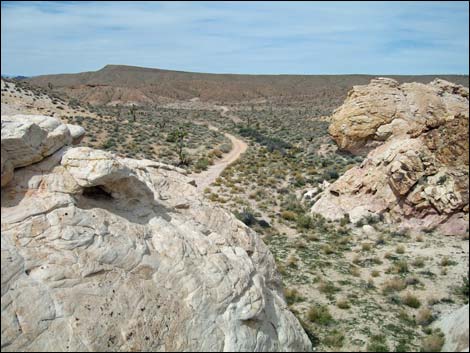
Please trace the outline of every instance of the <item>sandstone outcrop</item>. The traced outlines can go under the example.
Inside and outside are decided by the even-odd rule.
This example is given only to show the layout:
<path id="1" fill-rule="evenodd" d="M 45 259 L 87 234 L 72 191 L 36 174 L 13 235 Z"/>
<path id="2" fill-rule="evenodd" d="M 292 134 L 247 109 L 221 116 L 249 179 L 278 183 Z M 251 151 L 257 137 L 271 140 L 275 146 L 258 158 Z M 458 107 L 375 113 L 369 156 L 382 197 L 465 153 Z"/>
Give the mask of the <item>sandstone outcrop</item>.
<path id="1" fill-rule="evenodd" d="M 469 352 L 469 305 L 467 304 L 459 309 L 444 316 L 437 321 L 433 326 L 441 329 L 445 337 L 445 343 L 441 350 L 443 352 Z"/>
<path id="2" fill-rule="evenodd" d="M 67 125 L 63 124 L 57 119 L 51 117 L 39 115 L 12 115 L 12 116 L 1 116 L 1 152 L 2 156 L 1 171 L 1 183 L 2 187 L 8 183 L 13 176 L 13 169 L 16 168 L 26 166 L 39 161 L 55 152 L 65 145 L 79 142 L 85 133 L 84 128 L 73 125 Z"/>
<path id="3" fill-rule="evenodd" d="M 403 136 L 410 133 L 418 133 L 422 130 L 439 126 L 444 121 L 460 114 L 464 114 L 468 119 L 468 88 L 438 79 L 434 80 L 430 84 L 412 83 L 405 83 L 401 85 L 395 80 L 387 78 L 372 79 L 369 85 L 356 86 L 349 92 L 344 104 L 335 111 L 332 117 L 329 133 L 337 143 L 339 148 L 357 154 L 364 155 L 391 137 Z"/>
<path id="4" fill-rule="evenodd" d="M 34 138 L 39 134 L 36 145 L 42 152 L 28 150 L 23 144 L 8 144 L 8 159 L 34 163 L 15 171 L 13 179 L 2 189 L 1 262 L 1 330 L 2 351 L 310 351 L 311 344 L 298 321 L 288 309 L 283 296 L 273 257 L 257 234 L 221 208 L 207 205 L 197 197 L 195 188 L 181 170 L 152 161 L 121 158 L 111 153 L 83 147 L 64 147 L 37 163 L 38 158 L 48 154 L 56 147 L 44 148 L 46 136 L 42 129 L 26 124 L 28 133 Z M 19 119 L 13 124 L 5 124 L 6 131 L 19 125 Z M 63 140 L 70 141 L 71 135 L 64 131 Z M 4 127 L 2 122 L 2 149 Z"/>
<path id="5" fill-rule="evenodd" d="M 401 227 L 415 230 L 438 229 L 445 234 L 461 234 L 468 231 L 469 180 L 468 89 L 438 79 L 427 85 L 413 83 L 400 85 L 392 79 L 372 80 L 371 85 L 355 87 L 348 97 L 344 105 L 335 112 L 330 132 L 341 148 L 358 154 L 374 146 L 360 166 L 349 170 L 323 192 L 312 208 L 312 212 L 321 214 L 329 219 L 340 219 L 347 213 L 355 221 L 368 216 L 381 216 L 389 223 L 399 223 Z"/>

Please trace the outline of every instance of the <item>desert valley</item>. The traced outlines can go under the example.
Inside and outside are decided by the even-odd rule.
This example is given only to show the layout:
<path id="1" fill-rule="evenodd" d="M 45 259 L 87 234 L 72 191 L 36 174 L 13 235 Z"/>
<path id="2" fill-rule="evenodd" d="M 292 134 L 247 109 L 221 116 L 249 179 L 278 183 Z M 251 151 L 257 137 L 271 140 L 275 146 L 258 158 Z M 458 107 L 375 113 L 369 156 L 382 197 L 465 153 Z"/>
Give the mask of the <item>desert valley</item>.
<path id="1" fill-rule="evenodd" d="M 21 77 L 1 76 L 1 351 L 332 351 L 408 352 L 469 351 L 469 75 L 257 75 L 200 73 L 111 64 L 96 71 Z"/>

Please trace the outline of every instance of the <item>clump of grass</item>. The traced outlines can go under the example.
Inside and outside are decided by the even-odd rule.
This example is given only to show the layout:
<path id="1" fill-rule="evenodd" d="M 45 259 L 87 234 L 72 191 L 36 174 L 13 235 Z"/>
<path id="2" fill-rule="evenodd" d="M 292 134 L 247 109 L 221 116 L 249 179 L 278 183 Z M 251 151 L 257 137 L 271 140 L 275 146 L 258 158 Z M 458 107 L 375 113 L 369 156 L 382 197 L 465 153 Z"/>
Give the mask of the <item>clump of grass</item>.
<path id="1" fill-rule="evenodd" d="M 406 292 L 401 298 L 403 304 L 412 308 L 419 308 L 421 305 L 421 303 L 418 297 L 413 294 L 409 292 Z"/>
<path id="2" fill-rule="evenodd" d="M 317 305 L 310 308 L 307 313 L 307 317 L 309 321 L 322 325 L 330 325 L 334 321 L 332 316 L 326 306 Z"/>
<path id="3" fill-rule="evenodd" d="M 336 304 L 340 309 L 344 309 L 345 310 L 350 308 L 350 304 L 348 300 L 346 298 L 342 298 L 337 300 Z"/>
<path id="4" fill-rule="evenodd" d="M 323 339 L 323 343 L 327 346 L 335 348 L 340 348 L 343 346 L 345 337 L 344 334 L 336 329 L 334 329 Z"/>
<path id="5" fill-rule="evenodd" d="M 390 350 L 386 342 L 386 338 L 385 335 L 375 335 L 373 336 L 372 336 L 368 345 L 367 346 L 367 351 L 372 352 L 389 352 Z"/>
<path id="6" fill-rule="evenodd" d="M 409 316 L 406 310 L 400 310 L 399 314 L 398 312 L 398 317 L 400 320 L 408 325 L 413 326 L 416 324 L 415 320 Z"/>
<path id="7" fill-rule="evenodd" d="M 354 266 L 350 266 L 350 267 L 349 271 L 351 275 L 355 277 L 359 277 L 360 275 L 360 269 L 358 267 Z"/>
<path id="8" fill-rule="evenodd" d="M 444 256 L 446 257 L 443 257 L 440 263 L 441 266 L 443 267 L 452 266 L 456 264 L 456 262 L 451 260 L 450 259 L 448 256 Z"/>
<path id="9" fill-rule="evenodd" d="M 398 292 L 406 288 L 406 282 L 402 279 L 398 277 L 395 277 L 383 283 L 382 290 L 383 294 L 389 294 L 394 292 Z"/>
<path id="10" fill-rule="evenodd" d="M 392 271 L 396 273 L 400 273 L 401 274 L 409 272 L 408 264 L 407 264 L 406 260 L 400 260 L 396 262 L 395 263 L 392 268 Z"/>
<path id="11" fill-rule="evenodd" d="M 321 293 L 328 294 L 333 294 L 340 290 L 339 288 L 335 287 L 333 283 L 325 281 L 321 281 L 319 284 L 318 288 Z"/>
<path id="12" fill-rule="evenodd" d="M 422 340 L 420 351 L 423 352 L 440 352 L 445 342 L 444 334 L 439 330 L 435 330 L 429 335 Z"/>
<path id="13" fill-rule="evenodd" d="M 291 305 L 294 303 L 303 301 L 304 299 L 300 294 L 297 289 L 293 288 L 287 288 L 285 289 L 284 290 L 284 295 L 288 304 Z"/>
<path id="14" fill-rule="evenodd" d="M 291 254 L 290 254 L 286 260 L 286 266 L 289 267 L 297 267 L 298 259 L 295 255 Z"/>
<path id="15" fill-rule="evenodd" d="M 469 302 L 470 289 L 469 286 L 469 277 L 465 277 L 465 275 L 462 279 L 462 284 L 457 286 L 456 286 L 454 291 L 456 295 L 463 298 L 466 304 L 467 303 Z"/>
<path id="16" fill-rule="evenodd" d="M 413 260 L 412 264 L 414 267 L 423 268 L 425 265 L 425 259 L 422 257 L 418 257 Z"/>
<path id="17" fill-rule="evenodd" d="M 418 312 L 416 316 L 416 322 L 420 325 L 424 326 L 428 325 L 432 322 L 434 318 L 433 317 L 432 312 L 429 308 L 425 307 L 422 307 Z"/>
<path id="18" fill-rule="evenodd" d="M 292 221 L 295 220 L 296 216 L 296 214 L 294 212 L 290 211 L 282 211 L 281 214 L 281 216 L 283 219 Z"/>
<path id="19" fill-rule="evenodd" d="M 371 272 L 371 276 L 374 277 L 378 277 L 380 276 L 380 272 L 378 270 L 374 270 Z"/>
<path id="20" fill-rule="evenodd" d="M 334 252 L 333 248 L 330 245 L 326 244 L 322 246 L 322 248 L 323 252 L 327 255 L 333 254 Z"/>
<path id="21" fill-rule="evenodd" d="M 372 244 L 370 243 L 363 243 L 361 244 L 362 250 L 363 251 L 370 251 L 372 248 Z"/>
<path id="22" fill-rule="evenodd" d="M 405 247 L 402 245 L 398 245 L 396 248 L 396 253 L 399 254 L 404 254 L 405 252 Z"/>

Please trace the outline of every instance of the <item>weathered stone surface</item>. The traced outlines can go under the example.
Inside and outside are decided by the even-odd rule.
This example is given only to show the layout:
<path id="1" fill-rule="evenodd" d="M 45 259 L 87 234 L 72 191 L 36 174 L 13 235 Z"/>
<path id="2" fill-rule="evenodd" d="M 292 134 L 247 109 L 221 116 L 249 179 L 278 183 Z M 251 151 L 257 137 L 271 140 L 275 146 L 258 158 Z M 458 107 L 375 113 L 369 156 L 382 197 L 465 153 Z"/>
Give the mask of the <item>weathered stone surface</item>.
<path id="1" fill-rule="evenodd" d="M 334 112 L 329 130 L 330 134 L 336 141 L 339 148 L 359 154 L 366 154 L 378 145 L 392 136 L 403 135 L 426 126 L 438 125 L 444 120 L 459 114 L 465 114 L 468 120 L 468 88 L 438 79 L 427 85 L 418 83 L 407 83 L 399 85 L 397 81 L 387 78 L 379 78 L 371 81 L 369 85 L 359 86 L 354 86 L 343 105 Z"/>
<path id="2" fill-rule="evenodd" d="M 1 150 L 1 185 L 2 187 L 8 183 L 13 177 L 13 165 L 9 159 L 8 158 L 8 153 L 2 149 Z"/>
<path id="3" fill-rule="evenodd" d="M 173 168 L 154 162 L 120 158 L 110 153 L 84 148 L 64 148 L 40 162 L 15 171 L 15 177 L 2 191 L 1 261 L 2 297 L 2 351 L 34 350 L 48 351 L 310 351 L 311 345 L 299 322 L 288 309 L 282 293 L 280 279 L 272 256 L 257 234 L 221 208 L 207 205 L 198 198 L 195 187 L 189 184 L 190 179 Z"/>
<path id="4" fill-rule="evenodd" d="M 441 350 L 443 352 L 469 352 L 469 305 L 467 304 L 459 309 L 444 316 L 437 321 L 433 326 L 440 328 L 445 336 L 445 343 Z"/>
<path id="5" fill-rule="evenodd" d="M 73 125 L 65 125 L 55 118 L 41 115 L 13 115 L 11 116 L 1 116 L 1 122 L 2 126 L 1 130 L 2 166 L 2 186 L 6 185 L 11 179 L 13 175 L 12 172 L 14 168 L 26 166 L 37 162 L 50 155 L 62 147 L 80 139 L 84 133 L 84 129 Z M 74 130 L 72 137 L 70 129 Z"/>
<path id="6" fill-rule="evenodd" d="M 449 233 L 461 234 L 469 231 L 461 222 L 468 222 L 469 184 L 468 162 L 469 154 L 468 125 L 468 89 L 438 79 L 427 85 L 412 83 L 399 86 L 391 80 L 372 80 L 371 85 L 355 87 L 342 107 L 337 110 L 330 130 L 340 146 L 355 152 L 370 146 L 371 141 L 379 145 L 369 153 L 361 165 L 349 170 L 321 194 L 312 208 L 312 212 L 321 214 L 329 219 L 341 219 L 347 212 L 354 221 L 371 214 L 382 215 L 387 222 L 399 223 L 401 227 L 416 230 L 437 228 Z M 371 127 L 362 137 L 353 133 L 357 127 L 355 122 L 358 111 L 377 123 L 390 119 L 390 124 Z M 375 131 L 380 131 L 381 139 L 375 139 Z M 381 87 L 385 92 L 381 100 Z M 392 125 L 399 118 L 399 123 Z M 458 222 L 453 225 L 448 222 Z"/>
<path id="7" fill-rule="evenodd" d="M 85 133 L 86 133 L 84 128 L 80 126 L 71 124 L 66 124 L 66 125 L 70 132 L 72 139 L 72 143 L 75 144 L 79 144 L 85 135 Z"/>

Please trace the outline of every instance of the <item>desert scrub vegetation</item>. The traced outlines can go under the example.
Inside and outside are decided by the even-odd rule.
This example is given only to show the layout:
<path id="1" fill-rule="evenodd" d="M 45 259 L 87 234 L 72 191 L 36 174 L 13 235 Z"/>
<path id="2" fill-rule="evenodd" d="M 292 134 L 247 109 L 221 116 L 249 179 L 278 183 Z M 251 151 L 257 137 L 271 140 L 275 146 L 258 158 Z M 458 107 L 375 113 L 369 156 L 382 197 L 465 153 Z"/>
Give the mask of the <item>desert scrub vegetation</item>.
<path id="1" fill-rule="evenodd" d="M 91 107 L 93 111 L 101 116 L 100 118 L 77 115 L 64 117 L 68 123 L 82 125 L 87 132 L 81 145 L 109 150 L 131 158 L 158 160 L 164 163 L 181 166 L 191 171 L 202 171 L 223 155 L 224 151 L 231 151 L 231 142 L 222 133 L 211 130 L 206 126 L 189 121 L 188 112 L 183 110 L 162 108 L 149 110 L 145 107 L 121 107 Z M 207 112 L 198 112 L 190 117 L 204 118 L 204 113 L 210 116 L 214 112 L 208 111 Z M 183 139 L 178 139 L 177 131 L 184 131 L 185 135 Z"/>
<path id="2" fill-rule="evenodd" d="M 406 230 L 391 228 L 379 217 L 372 216 L 363 218 L 360 224 L 352 224 L 348 216 L 335 222 L 311 213 L 310 208 L 325 180 L 332 181 L 351 167 L 361 162 L 362 158 L 336 152 L 327 133 L 327 122 L 318 119 L 306 109 L 300 112 L 292 107 L 268 106 L 258 105 L 253 108 L 239 104 L 231 109 L 244 123 L 238 124 L 217 117 L 210 123 L 225 131 L 237 135 L 249 143 L 249 149 L 240 159 L 224 170 L 207 196 L 216 195 L 215 202 L 233 212 L 244 222 L 259 233 L 273 255 L 282 278 L 286 299 L 290 308 L 299 319 L 318 351 L 339 349 L 364 351 L 369 348 L 398 351 L 419 351 L 430 321 L 434 320 L 433 307 L 427 300 L 437 281 L 443 279 L 440 269 L 445 268 L 448 272 L 446 281 L 448 288 L 444 297 L 436 299 L 437 305 L 455 305 L 466 300 L 457 294 L 460 290 L 451 279 L 458 266 L 441 265 L 442 256 L 429 256 L 434 250 L 452 249 L 451 245 L 441 241 L 435 233 L 416 235 Z M 419 307 L 405 296 L 408 292 L 419 300 Z M 372 226 L 375 232 L 366 234 L 362 228 L 366 225 Z M 378 332 L 386 336 L 386 341 L 374 337 Z M 452 244 L 461 246 L 462 239 L 452 239 Z M 266 222 L 270 227 L 262 228 L 259 222 Z M 307 196 L 307 192 L 316 188 L 317 192 Z M 218 202 L 221 197 L 225 203 Z"/>

